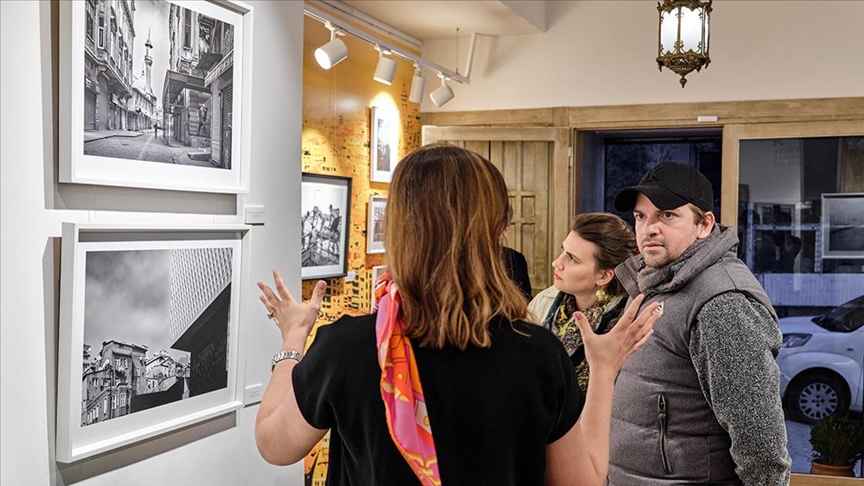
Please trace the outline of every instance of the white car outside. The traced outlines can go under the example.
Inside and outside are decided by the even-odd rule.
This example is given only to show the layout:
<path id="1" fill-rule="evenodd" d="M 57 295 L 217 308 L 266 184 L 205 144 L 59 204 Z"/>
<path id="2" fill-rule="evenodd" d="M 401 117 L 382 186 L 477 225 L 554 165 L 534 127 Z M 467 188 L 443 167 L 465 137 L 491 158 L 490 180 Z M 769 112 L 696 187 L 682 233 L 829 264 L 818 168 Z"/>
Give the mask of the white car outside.
<path id="1" fill-rule="evenodd" d="M 798 420 L 808 423 L 813 423 L 826 416 L 851 410 L 861 412 L 864 404 L 864 295 L 843 304 L 820 316 L 792 317 L 779 319 L 783 342 L 777 361 L 780 372 L 780 391 L 786 406 Z"/>

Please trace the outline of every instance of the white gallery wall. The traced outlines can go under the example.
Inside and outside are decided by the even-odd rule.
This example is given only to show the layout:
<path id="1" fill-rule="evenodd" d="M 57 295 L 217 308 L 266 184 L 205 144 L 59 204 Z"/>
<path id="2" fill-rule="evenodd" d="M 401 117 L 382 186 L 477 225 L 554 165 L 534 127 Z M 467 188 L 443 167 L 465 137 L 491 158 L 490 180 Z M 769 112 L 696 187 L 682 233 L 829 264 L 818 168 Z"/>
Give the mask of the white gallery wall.
<path id="1" fill-rule="evenodd" d="M 253 36 L 251 116 L 251 191 L 243 196 L 58 184 L 58 85 L 67 81 L 58 77 L 59 23 L 57 1 L 0 1 L 2 123 L 0 147 L 0 241 L 2 245 L 0 279 L 0 368 L 3 377 L 0 392 L 0 485 L 95 485 L 208 484 L 303 485 L 302 463 L 286 468 L 267 465 L 258 455 L 253 436 L 256 405 L 248 406 L 235 413 L 68 465 L 55 463 L 54 449 L 61 222 L 173 223 L 224 224 L 240 222 L 244 204 L 265 205 L 267 212 L 266 225 L 251 229 L 249 266 L 246 280 L 241 280 L 240 327 L 246 338 L 246 385 L 265 384 L 270 374 L 270 356 L 279 349 L 279 335 L 260 306 L 255 280 L 269 278 L 273 266 L 298 277 L 290 282 L 292 291 L 299 293 L 299 233 L 302 82 L 302 2 L 247 1 L 253 8 Z"/>
<path id="2" fill-rule="evenodd" d="M 699 73 L 691 73 L 683 90 L 678 76 L 665 69 L 659 73 L 657 63 L 658 14 L 655 0 L 596 1 L 550 1 L 546 3 L 547 32 L 540 34 L 477 38 L 469 85 L 450 82 L 456 98 L 438 109 L 425 97 L 421 111 L 461 111 L 569 106 L 580 106 L 864 96 L 864 0 L 771 1 L 714 1 L 711 22 L 710 65 Z M 470 33 L 462 29 L 457 60 L 456 40 L 426 41 L 422 51 L 424 58 L 464 73 Z M 427 93 L 439 85 L 434 73 L 427 71 Z"/>

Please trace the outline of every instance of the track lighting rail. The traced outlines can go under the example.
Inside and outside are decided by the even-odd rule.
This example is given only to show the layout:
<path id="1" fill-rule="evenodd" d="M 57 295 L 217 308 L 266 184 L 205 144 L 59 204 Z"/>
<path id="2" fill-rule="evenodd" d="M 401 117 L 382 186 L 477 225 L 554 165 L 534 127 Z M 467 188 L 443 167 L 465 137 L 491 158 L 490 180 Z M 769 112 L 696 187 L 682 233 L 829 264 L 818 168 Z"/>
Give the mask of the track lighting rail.
<path id="1" fill-rule="evenodd" d="M 365 41 L 413 63 L 436 72 L 441 77 L 465 84 L 470 84 L 470 76 L 459 74 L 405 50 L 387 41 L 344 22 L 313 6 L 305 4 L 303 13 L 325 24 L 329 24 L 340 31 L 349 33 Z M 466 69 L 466 74 L 470 73 L 470 68 L 477 34 L 472 34 L 471 44 L 469 48 L 468 65 Z"/>

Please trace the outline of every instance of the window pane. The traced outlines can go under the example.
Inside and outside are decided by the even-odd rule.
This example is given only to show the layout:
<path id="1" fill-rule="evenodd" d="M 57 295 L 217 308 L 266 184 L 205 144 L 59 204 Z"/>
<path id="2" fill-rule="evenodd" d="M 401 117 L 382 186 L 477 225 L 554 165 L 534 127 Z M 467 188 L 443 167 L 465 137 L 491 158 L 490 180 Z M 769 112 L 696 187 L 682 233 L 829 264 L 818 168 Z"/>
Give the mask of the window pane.
<path id="1" fill-rule="evenodd" d="M 783 335 L 783 346 L 777 360 L 781 375 L 781 391 L 786 411 L 790 454 L 793 460 L 793 472 L 809 473 L 811 465 L 810 429 L 813 423 L 829 415 L 851 411 L 860 420 L 862 405 L 862 370 L 864 366 L 864 240 L 864 136 L 744 141 L 740 143 L 738 224 L 739 256 L 756 275 L 777 310 Z M 855 475 L 861 475 L 859 460 Z"/>

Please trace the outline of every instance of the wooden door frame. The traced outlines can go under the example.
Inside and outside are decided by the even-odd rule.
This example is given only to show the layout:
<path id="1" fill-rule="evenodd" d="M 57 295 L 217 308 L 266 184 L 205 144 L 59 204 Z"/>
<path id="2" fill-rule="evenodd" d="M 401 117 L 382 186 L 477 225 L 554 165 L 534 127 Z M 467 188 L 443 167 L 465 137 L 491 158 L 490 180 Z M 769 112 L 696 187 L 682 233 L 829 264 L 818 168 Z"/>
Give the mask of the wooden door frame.
<path id="1" fill-rule="evenodd" d="M 547 253 L 548 262 L 553 262 L 557 256 L 558 244 L 566 238 L 571 218 L 575 211 L 573 185 L 573 173 L 570 162 L 570 136 L 569 129 L 562 127 L 518 127 L 506 126 L 484 127 L 446 126 L 427 126 L 422 126 L 422 144 L 448 140 L 471 141 L 506 141 L 529 142 L 549 142 L 553 144 L 551 154 L 549 207 L 547 217 L 548 229 L 550 237 Z M 562 201 L 566 201 L 567 212 L 554 210 Z M 551 273 L 551 267 L 546 271 Z"/>

